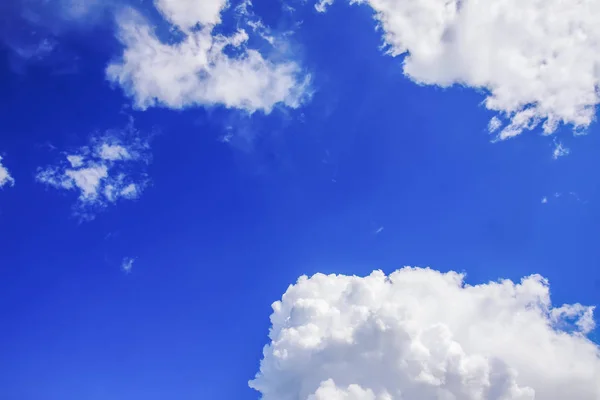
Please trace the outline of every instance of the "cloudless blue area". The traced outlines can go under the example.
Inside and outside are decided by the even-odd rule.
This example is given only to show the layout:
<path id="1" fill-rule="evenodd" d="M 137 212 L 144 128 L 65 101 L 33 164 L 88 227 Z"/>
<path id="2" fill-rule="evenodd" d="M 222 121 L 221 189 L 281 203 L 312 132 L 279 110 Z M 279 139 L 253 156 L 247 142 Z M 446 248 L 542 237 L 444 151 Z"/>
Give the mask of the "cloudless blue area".
<path id="1" fill-rule="evenodd" d="M 598 183 L 600 132 L 595 124 L 586 135 L 575 137 L 565 128 L 556 134 L 572 153 L 553 161 L 553 139 L 532 131 L 505 142 L 493 143 L 485 128 L 492 115 L 481 104 L 484 95 L 468 88 L 443 89 L 416 85 L 402 75 L 402 59 L 382 55 L 380 36 L 366 7 L 334 5 L 324 17 L 307 5 L 294 15 L 303 22 L 292 37 L 300 62 L 312 73 L 315 95 L 303 108 L 249 116 L 219 108 L 134 111 L 119 88 L 111 87 L 103 76 L 106 64 L 121 51 L 109 20 L 56 35 L 58 59 L 18 64 L 9 45 L 0 50 L 0 152 L 17 185 L 0 189 L 0 400 L 256 399 L 259 395 L 246 386 L 257 370 L 268 332 L 270 307 L 301 274 L 328 273 L 367 274 L 375 268 L 390 272 L 406 264 L 466 272 L 469 284 L 538 273 L 549 279 L 554 303 L 600 304 L 600 187 Z M 124 126 L 131 115 L 139 131 L 161 131 L 152 141 L 151 185 L 137 201 L 124 201 L 99 213 L 95 221 L 80 223 L 70 215 L 77 194 L 49 189 L 34 181 L 35 169 L 56 160 L 61 151 L 83 145 L 91 133 Z M 256 13 L 275 28 L 291 18 L 271 3 L 256 3 Z M 136 257 L 132 272 L 126 275 L 120 268 L 122 257 Z M 234 138 L 229 144 L 220 140 L 232 126 Z M 33 28 L 2 33 L 13 38 Z"/>

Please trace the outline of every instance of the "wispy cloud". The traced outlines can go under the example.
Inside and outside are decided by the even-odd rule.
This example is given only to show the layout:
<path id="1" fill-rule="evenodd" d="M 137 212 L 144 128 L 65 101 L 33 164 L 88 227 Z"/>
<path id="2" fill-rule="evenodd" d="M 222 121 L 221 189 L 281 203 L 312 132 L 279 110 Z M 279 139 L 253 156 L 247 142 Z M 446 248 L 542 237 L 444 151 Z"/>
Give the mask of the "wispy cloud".
<path id="1" fill-rule="evenodd" d="M 38 42 L 28 45 L 24 45 L 12 44 L 12 49 L 17 55 L 26 60 L 39 60 L 45 57 L 51 53 L 55 49 L 56 43 L 52 39 L 48 38 L 43 38 Z"/>
<path id="2" fill-rule="evenodd" d="M 54 188 L 78 192 L 78 199 L 74 210 L 76 215 L 83 219 L 92 219 L 97 211 L 120 200 L 135 199 L 139 197 L 149 182 L 146 172 L 146 167 L 151 159 L 149 144 L 131 124 L 125 130 L 113 130 L 100 134 L 92 135 L 89 144 L 64 154 L 64 158 L 55 164 L 39 169 L 36 176 L 37 181 Z"/>
<path id="3" fill-rule="evenodd" d="M 555 143 L 555 147 L 553 151 L 553 159 L 557 159 L 560 157 L 567 156 L 570 152 L 570 150 L 562 145 L 563 144 L 557 141 Z"/>
<path id="4" fill-rule="evenodd" d="M 556 192 L 554 193 L 550 196 L 546 196 L 542 197 L 541 203 L 543 204 L 547 204 L 552 199 L 569 198 L 576 201 L 576 202 L 584 204 L 587 203 L 587 200 L 582 200 L 578 193 L 571 191 L 566 193 L 560 192 Z"/>
<path id="5" fill-rule="evenodd" d="M 497 131 L 501 128 L 502 124 L 502 121 L 496 116 L 495 116 L 491 118 L 488 124 L 488 131 L 491 133 L 493 133 Z"/>
<path id="6" fill-rule="evenodd" d="M 128 274 L 132 272 L 133 267 L 135 260 L 135 258 L 128 257 L 124 257 L 121 264 L 121 270 L 126 273 Z"/>

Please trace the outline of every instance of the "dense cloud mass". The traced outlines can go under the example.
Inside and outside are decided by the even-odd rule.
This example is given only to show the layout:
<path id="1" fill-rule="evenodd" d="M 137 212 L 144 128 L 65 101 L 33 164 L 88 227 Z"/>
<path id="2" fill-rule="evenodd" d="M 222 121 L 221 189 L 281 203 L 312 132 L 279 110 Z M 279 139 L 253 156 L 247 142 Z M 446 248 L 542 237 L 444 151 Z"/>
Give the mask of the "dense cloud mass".
<path id="1" fill-rule="evenodd" d="M 579 129 L 586 128 L 594 119 L 599 97 L 597 88 L 600 82 L 600 2 L 591 0 L 568 1 L 558 0 L 411 0 L 407 1 L 385 0 L 359 0 L 351 2 L 364 3 L 372 7 L 384 32 L 384 39 L 391 55 L 408 54 L 404 62 L 404 73 L 418 83 L 445 86 L 460 84 L 485 90 L 488 94 L 484 105 L 510 120 L 499 132 L 499 138 L 512 137 L 543 122 L 544 131 L 551 134 L 561 122 Z M 321 12 L 334 0 L 323 0 L 315 7 Z M 501 126 L 494 123 L 496 130 Z"/>
<path id="2" fill-rule="evenodd" d="M 230 36 L 213 33 L 214 27 L 220 24 L 221 12 L 228 6 L 225 1 L 200 2 L 188 0 L 158 0 L 154 3 L 162 16 L 183 36 L 183 40 L 173 43 L 166 43 L 158 38 L 150 24 L 134 11 L 123 12 L 118 20 L 120 33 L 119 37 L 125 48 L 121 59 L 110 64 L 107 69 L 108 79 L 121 85 L 134 100 L 138 108 L 145 109 L 152 106 L 163 106 L 176 109 L 194 105 L 199 106 L 221 105 L 253 112 L 258 110 L 268 113 L 277 103 L 294 108 L 299 106 L 306 94 L 309 76 L 304 76 L 295 62 L 274 62 L 265 58 L 258 50 L 247 48 L 249 35 L 243 27 Z M 239 13 L 248 18 L 250 3 L 246 2 L 239 9 Z M 253 30 L 264 27 L 260 21 L 251 20 L 247 25 Z M 264 40 L 265 34 L 259 34 Z"/>
<path id="3" fill-rule="evenodd" d="M 249 385 L 261 393 L 264 400 L 389 400 L 393 399 L 446 400 L 562 400 L 566 399 L 593 400 L 600 398 L 600 349 L 585 336 L 594 329 L 593 308 L 577 304 L 554 307 L 550 300 L 548 282 L 538 275 L 526 277 L 516 284 L 508 280 L 473 286 L 465 285 L 462 275 L 454 272 L 442 273 L 429 269 L 406 267 L 387 276 L 378 270 L 366 277 L 318 274 L 310 278 L 304 276 L 288 288 L 281 301 L 274 302 L 271 318 L 270 343 L 265 347 L 259 373 Z"/>

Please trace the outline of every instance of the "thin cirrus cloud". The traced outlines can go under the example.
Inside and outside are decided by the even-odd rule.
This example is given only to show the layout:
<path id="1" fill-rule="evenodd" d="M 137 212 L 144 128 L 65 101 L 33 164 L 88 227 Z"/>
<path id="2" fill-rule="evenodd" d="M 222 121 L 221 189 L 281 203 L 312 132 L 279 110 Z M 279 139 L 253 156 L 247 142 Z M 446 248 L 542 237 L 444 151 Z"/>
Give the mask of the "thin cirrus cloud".
<path id="1" fill-rule="evenodd" d="M 37 181 L 53 188 L 77 192 L 78 196 L 74 211 L 77 216 L 83 219 L 92 219 L 97 211 L 121 200 L 131 200 L 139 197 L 149 182 L 145 170 L 151 158 L 148 140 L 142 139 L 138 131 L 130 126 L 123 130 L 113 130 L 91 137 L 89 144 L 64 154 L 63 159 L 52 165 L 39 169 L 36 176 Z"/>
<path id="2" fill-rule="evenodd" d="M 11 175 L 8 170 L 2 163 L 2 158 L 0 155 L 0 188 L 1 188 L 7 185 L 12 186 L 14 185 L 14 179 Z"/>
<path id="3" fill-rule="evenodd" d="M 498 138 L 506 139 L 541 125 L 546 134 L 553 133 L 562 122 L 578 131 L 586 128 L 594 121 L 596 108 L 600 100 L 597 88 L 600 82 L 600 2 L 595 1 L 527 0 L 478 1 L 474 0 L 419 0 L 400 2 L 393 0 L 361 0 L 352 2 L 368 4 L 372 9 L 383 31 L 388 53 L 394 56 L 406 54 L 403 65 L 404 74 L 419 84 L 446 86 L 457 84 L 482 90 L 486 93 L 485 106 L 499 115 L 489 123 L 490 132 L 498 130 Z M 321 0 L 315 7 L 322 13 L 334 0 Z"/>
<path id="4" fill-rule="evenodd" d="M 264 349 L 260 369 L 250 386 L 260 392 L 264 400 L 286 400 L 299 399 L 322 400 L 461 399 L 561 400 L 565 399 L 594 400 L 600 397 L 600 348 L 585 335 L 594 329 L 593 308 L 577 304 L 552 306 L 548 282 L 538 274 L 523 278 L 520 283 L 504 280 L 473 286 L 465 285 L 463 274 L 407 267 L 388 275 L 377 270 L 367 277 L 318 274 L 310 278 L 304 276 L 288 288 L 281 300 L 274 303 L 271 317 L 270 342 Z"/>
<path id="5" fill-rule="evenodd" d="M 174 43 L 161 41 L 153 28 L 139 13 L 131 9 L 121 12 L 117 19 L 119 32 L 118 37 L 124 47 L 122 57 L 110 63 L 106 70 L 107 78 L 121 86 L 139 109 L 160 106 L 177 109 L 193 106 L 208 106 L 219 105 L 251 112 L 260 111 L 268 113 L 278 104 L 293 108 L 298 107 L 308 94 L 309 76 L 303 73 L 299 65 L 292 61 L 272 61 L 265 57 L 257 50 L 248 47 L 249 33 L 243 27 L 230 35 L 217 34 L 213 31 L 221 22 L 221 13 L 229 6 L 225 0 L 202 2 L 187 0 L 155 0 L 155 7 L 172 28 L 182 35 L 182 39 Z M 253 17 L 248 11 L 251 3 L 247 2 L 237 9 L 239 15 L 244 18 Z M 250 20 L 246 23 L 252 32 L 263 26 L 260 20 Z M 259 32 L 259 37 L 272 39 L 272 37 Z M 268 44 L 273 42 L 265 39 Z"/>

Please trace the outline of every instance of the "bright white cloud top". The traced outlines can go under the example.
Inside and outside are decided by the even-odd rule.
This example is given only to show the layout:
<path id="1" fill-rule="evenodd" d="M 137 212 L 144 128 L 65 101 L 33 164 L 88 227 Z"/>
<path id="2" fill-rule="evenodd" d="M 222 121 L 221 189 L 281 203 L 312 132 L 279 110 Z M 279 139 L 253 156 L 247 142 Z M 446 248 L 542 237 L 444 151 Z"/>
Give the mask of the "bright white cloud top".
<path id="1" fill-rule="evenodd" d="M 78 201 L 75 210 L 76 214 L 84 219 L 93 218 L 95 210 L 116 202 L 121 199 L 135 199 L 139 197 L 149 181 L 144 169 L 150 161 L 149 146 L 148 142 L 140 138 L 137 131 L 130 127 L 122 131 L 109 131 L 102 135 L 92 137 L 89 145 L 82 147 L 71 153 L 66 154 L 65 159 L 54 165 L 39 169 L 36 179 L 40 182 L 55 188 L 75 191 L 79 192 Z"/>
<path id="2" fill-rule="evenodd" d="M 2 162 L 2 158 L 0 155 L 0 188 L 5 187 L 3 186 L 8 185 L 13 186 L 14 184 L 14 179 L 10 174 L 7 168 L 3 166 Z"/>
<path id="3" fill-rule="evenodd" d="M 183 37 L 180 41 L 167 43 L 158 38 L 153 27 L 139 14 L 131 10 L 122 13 L 118 19 L 119 37 L 125 48 L 121 59 L 110 64 L 107 69 L 108 80 L 119 83 L 134 100 L 136 106 L 142 110 L 152 106 L 161 106 L 178 109 L 190 106 L 209 106 L 216 105 L 245 110 L 249 112 L 262 111 L 268 114 L 277 103 L 294 108 L 299 106 L 307 92 L 308 76 L 303 74 L 297 63 L 290 61 L 270 61 L 257 50 L 248 47 L 249 34 L 242 28 L 230 36 L 213 33 L 214 28 L 220 24 L 222 11 L 228 6 L 225 0 L 199 2 L 188 0 L 156 0 L 155 5 L 161 14 Z M 238 10 L 241 17 L 248 18 L 249 2 L 242 5 Z M 265 28 L 259 21 L 247 21 L 250 29 Z M 271 39 L 271 37 L 259 32 L 259 37 Z"/>
<path id="4" fill-rule="evenodd" d="M 568 124 L 579 130 L 588 127 L 595 117 L 596 106 L 599 102 L 598 87 L 600 83 L 600 2 L 587 0 L 566 2 L 561 0 L 414 0 L 399 2 L 395 0 L 360 0 L 351 2 L 365 3 L 372 7 L 384 32 L 384 39 L 391 55 L 407 54 L 404 64 L 404 73 L 417 83 L 444 86 L 458 84 L 484 90 L 487 94 L 484 105 L 509 120 L 499 132 L 500 139 L 511 137 L 542 124 L 545 133 L 552 133 L 560 123 Z M 322 12 L 334 0 L 322 0 L 315 8 Z M 496 129 L 500 128 L 496 120 L 490 126 Z"/>
<path id="5" fill-rule="evenodd" d="M 434 270 L 406 267 L 387 276 L 378 270 L 366 277 L 318 274 L 310 278 L 304 276 L 288 288 L 281 301 L 274 303 L 271 317 L 270 344 L 265 347 L 259 373 L 249 385 L 261 393 L 264 400 L 389 400 L 394 399 L 453 400 L 561 400 L 565 399 L 594 400 L 600 398 L 600 349 L 584 335 L 594 329 L 593 308 L 577 304 L 552 307 L 548 282 L 536 275 L 524 278 L 517 284 L 507 280 L 474 286 L 465 285 L 463 275 L 453 272 L 441 273 Z"/>

